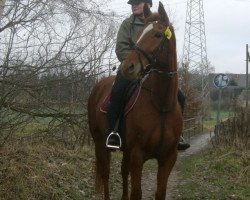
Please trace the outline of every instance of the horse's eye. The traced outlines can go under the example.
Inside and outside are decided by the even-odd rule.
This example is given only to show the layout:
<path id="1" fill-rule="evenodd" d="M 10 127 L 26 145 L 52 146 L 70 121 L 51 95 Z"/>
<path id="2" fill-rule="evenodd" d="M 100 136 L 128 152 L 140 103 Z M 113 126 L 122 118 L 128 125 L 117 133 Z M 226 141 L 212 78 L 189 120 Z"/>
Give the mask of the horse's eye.
<path id="1" fill-rule="evenodd" d="M 158 32 L 156 34 L 155 32 L 155 37 L 158 38 L 162 37 L 162 34 Z"/>

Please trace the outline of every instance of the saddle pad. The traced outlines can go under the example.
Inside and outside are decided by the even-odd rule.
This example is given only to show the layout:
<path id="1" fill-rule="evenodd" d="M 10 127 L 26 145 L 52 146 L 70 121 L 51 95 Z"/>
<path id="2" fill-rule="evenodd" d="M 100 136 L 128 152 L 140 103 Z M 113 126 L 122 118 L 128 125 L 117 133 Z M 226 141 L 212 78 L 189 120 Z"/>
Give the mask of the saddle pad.
<path id="1" fill-rule="evenodd" d="M 140 92 L 141 88 L 142 87 L 137 87 L 132 94 L 129 99 L 128 99 L 125 107 L 124 110 L 125 115 L 131 110 L 136 102 Z M 111 92 L 106 96 L 105 97 L 100 107 L 100 111 L 104 113 L 107 113 L 107 109 L 111 94 Z"/>

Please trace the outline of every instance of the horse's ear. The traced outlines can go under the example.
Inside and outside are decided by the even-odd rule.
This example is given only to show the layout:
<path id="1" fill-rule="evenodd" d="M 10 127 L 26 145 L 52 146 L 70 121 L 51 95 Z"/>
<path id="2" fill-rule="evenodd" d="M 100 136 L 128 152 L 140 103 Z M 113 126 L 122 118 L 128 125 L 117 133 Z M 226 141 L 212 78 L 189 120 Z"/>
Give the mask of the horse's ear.
<path id="1" fill-rule="evenodd" d="M 168 25 L 170 24 L 169 18 L 162 3 L 160 1 L 159 3 L 158 12 L 160 15 L 161 19 L 160 20 Z"/>
<path id="2" fill-rule="evenodd" d="M 146 18 L 150 16 L 152 14 L 148 4 L 146 2 L 144 5 L 144 17 Z"/>

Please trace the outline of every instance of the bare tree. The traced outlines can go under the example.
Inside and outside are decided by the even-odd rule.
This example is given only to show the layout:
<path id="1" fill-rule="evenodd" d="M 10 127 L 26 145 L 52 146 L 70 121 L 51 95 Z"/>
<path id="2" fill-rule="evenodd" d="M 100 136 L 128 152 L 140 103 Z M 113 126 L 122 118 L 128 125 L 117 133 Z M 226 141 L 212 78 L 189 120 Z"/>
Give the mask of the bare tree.
<path id="1" fill-rule="evenodd" d="M 111 51 L 114 44 L 116 29 L 116 21 L 113 14 L 105 13 L 101 12 L 98 4 L 94 1 L 80 1 L 74 0 L 70 1 L 62 0 L 26 0 L 14 1 L 8 0 L 0 5 L 0 14 L 2 11 L 2 18 L 0 26 L 0 120 L 0 145 L 4 143 L 11 134 L 17 132 L 22 133 L 27 132 L 27 125 L 36 124 L 40 133 L 44 133 L 69 137 L 74 136 L 75 143 L 81 138 L 87 137 L 83 134 L 86 123 L 84 122 L 86 110 L 84 107 L 89 88 L 93 85 L 97 77 L 107 72 L 111 59 L 113 63 L 113 60 Z"/>
<path id="2" fill-rule="evenodd" d="M 5 0 L 0 0 L 0 22 L 2 17 L 2 16 L 5 4 Z"/>

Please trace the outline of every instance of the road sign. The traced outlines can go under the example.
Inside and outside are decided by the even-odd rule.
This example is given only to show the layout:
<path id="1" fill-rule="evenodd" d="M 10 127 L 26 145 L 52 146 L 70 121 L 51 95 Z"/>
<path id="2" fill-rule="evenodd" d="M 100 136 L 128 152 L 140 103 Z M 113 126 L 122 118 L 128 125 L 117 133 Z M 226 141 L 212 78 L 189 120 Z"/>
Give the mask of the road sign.
<path id="1" fill-rule="evenodd" d="M 229 83 L 229 79 L 227 75 L 222 73 L 218 74 L 214 77 L 213 83 L 215 87 L 220 89 L 223 88 L 227 87 Z"/>

